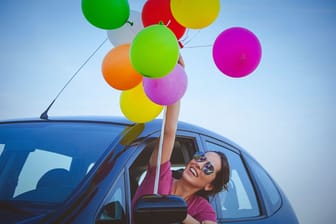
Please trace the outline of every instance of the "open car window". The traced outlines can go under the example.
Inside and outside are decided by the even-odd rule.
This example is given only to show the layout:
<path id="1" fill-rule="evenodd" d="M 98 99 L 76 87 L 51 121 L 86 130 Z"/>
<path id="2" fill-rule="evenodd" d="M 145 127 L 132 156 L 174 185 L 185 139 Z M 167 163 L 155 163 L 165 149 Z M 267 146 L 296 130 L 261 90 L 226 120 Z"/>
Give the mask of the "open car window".
<path id="1" fill-rule="evenodd" d="M 178 136 L 176 139 L 171 160 L 172 170 L 179 170 L 184 168 L 187 163 L 191 160 L 192 156 L 198 148 L 194 138 L 188 137 Z M 131 191 L 132 199 L 137 188 L 141 183 L 146 173 L 147 165 L 155 144 L 156 142 L 156 138 L 153 138 L 152 140 L 138 156 L 130 168 L 129 173 L 130 173 Z"/>

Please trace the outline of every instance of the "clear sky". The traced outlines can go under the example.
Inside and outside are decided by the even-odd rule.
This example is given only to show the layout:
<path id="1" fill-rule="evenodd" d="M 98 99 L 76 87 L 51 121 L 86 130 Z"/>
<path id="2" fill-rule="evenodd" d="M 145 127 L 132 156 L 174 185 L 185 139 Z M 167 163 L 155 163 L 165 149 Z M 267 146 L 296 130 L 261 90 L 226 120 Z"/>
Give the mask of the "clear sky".
<path id="1" fill-rule="evenodd" d="M 336 96 L 335 92 L 336 76 L 335 54 L 336 50 L 336 2 L 331 0 L 308 1 L 294 0 L 275 1 L 221 0 L 221 11 L 215 22 L 208 27 L 197 31 L 193 30 L 189 32 L 188 43 L 181 51 L 185 61 L 189 82 L 187 91 L 182 100 L 181 120 L 202 126 L 225 136 L 247 149 L 271 174 L 286 193 L 302 224 L 331 223 L 336 220 L 334 209 L 336 198 L 334 188 L 336 181 L 334 162 L 336 155 Z M 0 25 L 1 29 L 0 44 L 0 119 L 39 116 L 66 83 L 89 56 L 107 37 L 106 31 L 94 27 L 88 23 L 82 14 L 80 0 L 62 0 L 54 1 L 38 0 L 32 1 L 2 0 L 0 4 Z M 122 115 L 119 105 L 120 92 L 111 88 L 104 80 L 100 71 L 103 58 L 113 46 L 108 40 L 72 81 L 59 98 L 50 111 L 50 116 L 63 115 Z M 254 32 L 261 42 L 263 54 L 261 63 L 253 73 L 245 78 L 235 79 L 223 75 L 214 65 L 211 46 L 218 34 L 226 29 L 235 26 L 244 27 Z M 130 0 L 130 8 L 141 11 L 144 0 Z"/>

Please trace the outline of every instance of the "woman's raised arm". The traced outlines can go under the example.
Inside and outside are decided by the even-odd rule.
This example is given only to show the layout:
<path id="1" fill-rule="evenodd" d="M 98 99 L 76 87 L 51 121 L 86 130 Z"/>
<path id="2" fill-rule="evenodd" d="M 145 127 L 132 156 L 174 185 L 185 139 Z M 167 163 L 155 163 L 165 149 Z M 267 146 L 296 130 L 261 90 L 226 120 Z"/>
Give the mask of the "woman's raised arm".
<path id="1" fill-rule="evenodd" d="M 174 147 L 174 145 L 176 134 L 177 125 L 180 108 L 180 100 L 175 103 L 167 106 L 166 117 L 162 146 L 162 151 L 161 164 L 162 164 L 170 160 L 171 155 Z M 155 148 L 151 156 L 150 161 L 150 166 L 156 166 L 159 144 L 160 139 L 158 138 Z"/>
<path id="2" fill-rule="evenodd" d="M 174 147 L 178 118 L 180 109 L 180 100 L 172 104 L 167 106 L 166 117 L 162 147 L 162 151 L 161 164 L 162 164 L 170 160 L 171 155 Z M 150 161 L 150 166 L 156 166 L 160 138 L 158 138 L 155 148 L 152 154 L 149 163 Z M 185 65 L 182 56 L 180 55 L 178 60 L 178 64 L 180 64 L 184 69 Z"/>

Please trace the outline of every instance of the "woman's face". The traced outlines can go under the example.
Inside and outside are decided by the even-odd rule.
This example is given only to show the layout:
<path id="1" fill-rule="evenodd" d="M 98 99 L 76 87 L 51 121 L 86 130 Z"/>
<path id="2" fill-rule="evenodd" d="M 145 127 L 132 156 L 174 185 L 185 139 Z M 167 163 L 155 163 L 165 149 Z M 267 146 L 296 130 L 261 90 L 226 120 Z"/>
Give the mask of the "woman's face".
<path id="1" fill-rule="evenodd" d="M 193 159 L 187 164 L 186 168 L 183 173 L 183 178 L 190 184 L 199 189 L 203 189 L 207 190 L 216 176 L 216 174 L 221 168 L 221 159 L 219 155 L 217 153 L 213 152 L 208 152 L 203 155 L 198 155 L 193 157 L 195 158 Z"/>

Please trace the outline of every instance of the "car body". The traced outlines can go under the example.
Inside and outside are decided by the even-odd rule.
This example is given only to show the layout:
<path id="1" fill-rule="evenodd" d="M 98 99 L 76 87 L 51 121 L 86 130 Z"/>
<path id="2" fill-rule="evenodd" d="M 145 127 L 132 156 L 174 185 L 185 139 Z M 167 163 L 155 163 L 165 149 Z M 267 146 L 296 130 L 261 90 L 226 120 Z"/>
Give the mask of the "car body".
<path id="1" fill-rule="evenodd" d="M 0 219 L 5 223 L 134 223 L 134 216 L 131 206 L 131 200 L 146 170 L 146 166 L 155 141 L 161 132 L 162 120 L 158 119 L 144 124 L 135 124 L 122 117 L 56 117 L 47 119 L 31 119 L 7 121 L 0 122 Z M 201 151 L 218 150 L 224 152 L 228 158 L 231 169 L 229 187 L 228 191 L 223 191 L 208 199 L 217 213 L 218 223 L 298 223 L 295 213 L 282 190 L 262 167 L 246 150 L 224 137 L 208 130 L 185 122 L 179 122 L 176 140 L 171 160 L 172 168 L 177 170 L 183 168 L 195 152 Z M 109 210 L 113 212 L 106 215 Z"/>

